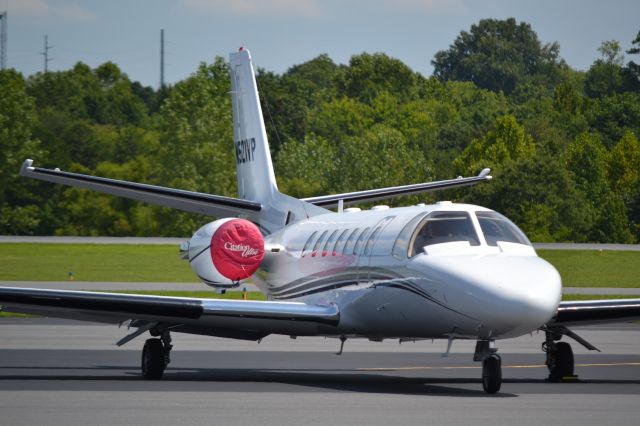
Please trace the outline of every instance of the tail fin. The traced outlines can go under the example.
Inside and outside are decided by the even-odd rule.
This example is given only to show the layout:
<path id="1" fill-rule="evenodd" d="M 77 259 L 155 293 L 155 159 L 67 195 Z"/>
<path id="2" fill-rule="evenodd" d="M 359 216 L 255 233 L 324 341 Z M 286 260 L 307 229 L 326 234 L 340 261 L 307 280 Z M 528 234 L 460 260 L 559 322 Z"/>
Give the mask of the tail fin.
<path id="1" fill-rule="evenodd" d="M 250 52 L 241 47 L 238 52 L 230 53 L 230 60 L 232 107 L 238 188 L 238 196 L 243 199 L 261 203 L 263 210 L 259 222 L 263 229 L 272 232 L 292 222 L 318 214 L 326 213 L 327 210 L 286 195 L 278 191 L 265 128 Z"/>
<path id="2" fill-rule="evenodd" d="M 260 102 L 253 68 L 251 62 L 250 52 L 241 47 L 238 52 L 230 54 L 231 81 L 234 137 L 237 167 L 238 192 L 240 198 L 253 201 L 266 202 L 271 201 L 274 193 L 278 191 L 274 174 Z"/>

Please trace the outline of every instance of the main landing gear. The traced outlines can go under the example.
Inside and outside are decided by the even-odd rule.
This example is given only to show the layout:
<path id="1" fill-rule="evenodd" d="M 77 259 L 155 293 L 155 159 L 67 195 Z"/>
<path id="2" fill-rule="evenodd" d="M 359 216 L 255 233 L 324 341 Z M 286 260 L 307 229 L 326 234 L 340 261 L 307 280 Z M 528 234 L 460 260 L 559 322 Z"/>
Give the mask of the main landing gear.
<path id="1" fill-rule="evenodd" d="M 495 394 L 500 390 L 502 382 L 501 362 L 501 358 L 497 353 L 497 348 L 494 347 L 494 340 L 477 340 L 474 356 L 474 361 L 482 361 L 482 383 L 484 391 L 489 394 Z"/>
<path id="2" fill-rule="evenodd" d="M 542 349 L 546 354 L 546 364 L 549 370 L 548 380 L 553 381 L 560 381 L 569 378 L 575 378 L 574 371 L 574 358 L 571 346 L 565 342 L 558 342 L 562 337 L 563 333 L 557 330 L 549 329 L 545 331 L 545 342 L 542 343 Z"/>
<path id="3" fill-rule="evenodd" d="M 154 336 L 160 336 L 160 338 L 151 338 L 146 341 L 143 348 L 141 362 L 142 376 L 146 379 L 157 380 L 161 378 L 167 366 L 170 362 L 170 352 L 173 346 L 171 344 L 171 337 L 169 331 L 165 329 L 161 331 L 153 329 L 149 331 Z"/>

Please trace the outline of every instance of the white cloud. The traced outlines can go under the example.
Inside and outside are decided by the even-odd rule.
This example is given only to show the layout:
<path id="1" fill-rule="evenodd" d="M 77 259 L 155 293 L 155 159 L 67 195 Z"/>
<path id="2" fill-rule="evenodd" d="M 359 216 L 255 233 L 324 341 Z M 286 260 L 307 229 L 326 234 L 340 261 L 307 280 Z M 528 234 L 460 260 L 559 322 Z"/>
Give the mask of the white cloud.
<path id="1" fill-rule="evenodd" d="M 7 4 L 8 13 L 12 15 L 14 14 L 20 16 L 41 16 L 45 15 L 49 12 L 49 8 L 47 4 L 44 0 L 23 0 L 15 1 L 15 0 Z"/>
<path id="2" fill-rule="evenodd" d="M 439 14 L 462 14 L 468 11 L 467 7 L 464 0 L 400 0 L 400 4 L 405 3 L 409 6 L 428 12 Z"/>
<path id="3" fill-rule="evenodd" d="M 56 14 L 62 18 L 69 20 L 78 21 L 92 21 L 96 18 L 94 14 L 82 8 L 77 4 L 71 4 L 56 8 Z"/>
<path id="4" fill-rule="evenodd" d="M 321 9 L 318 0 L 213 0 L 182 0 L 183 6 L 192 9 L 197 9 L 215 13 L 235 15 L 241 16 L 246 15 L 289 16 L 294 16 L 313 17 L 321 15 Z"/>
<path id="5" fill-rule="evenodd" d="M 316 17 L 346 13 L 352 13 L 355 9 L 364 12 L 373 10 L 383 13 L 394 11 L 416 13 L 424 13 L 436 15 L 458 15 L 468 13 L 468 8 L 463 0 L 328 0 L 181 0 L 181 5 L 185 8 L 199 12 L 205 12 L 222 15 L 241 16 L 276 16 L 299 17 Z"/>
<path id="6" fill-rule="evenodd" d="M 437 15 L 457 15 L 466 13 L 469 10 L 465 4 L 465 0 L 395 0 L 392 2 L 384 0 L 357 0 L 362 2 L 363 6 L 376 6 L 381 9 L 388 10 L 393 10 L 415 12 L 419 12 Z"/>
<path id="7" fill-rule="evenodd" d="M 83 8 L 78 3 L 57 4 L 49 0 L 13 0 L 8 5 L 8 13 L 12 15 L 30 17 L 40 17 L 53 16 L 68 21 L 91 21 L 95 19 L 95 15 L 91 12 Z"/>

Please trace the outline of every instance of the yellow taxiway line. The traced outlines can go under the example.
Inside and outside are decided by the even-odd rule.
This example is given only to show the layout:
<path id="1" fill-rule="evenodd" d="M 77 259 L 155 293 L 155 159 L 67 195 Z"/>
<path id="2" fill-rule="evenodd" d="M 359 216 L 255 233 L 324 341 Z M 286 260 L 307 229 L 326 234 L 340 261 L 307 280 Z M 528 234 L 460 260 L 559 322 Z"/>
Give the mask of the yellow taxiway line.
<path id="1" fill-rule="evenodd" d="M 362 371 L 402 371 L 425 370 L 449 370 L 472 369 L 481 369 L 481 364 L 476 366 L 423 366 L 401 367 L 382 367 L 358 368 L 355 370 Z M 623 366 L 640 366 L 640 362 L 623 362 L 619 363 L 589 363 L 575 364 L 575 367 L 600 367 Z M 546 368 L 546 365 L 542 364 L 536 364 L 532 365 L 504 365 L 503 368 L 519 369 L 536 368 Z"/>

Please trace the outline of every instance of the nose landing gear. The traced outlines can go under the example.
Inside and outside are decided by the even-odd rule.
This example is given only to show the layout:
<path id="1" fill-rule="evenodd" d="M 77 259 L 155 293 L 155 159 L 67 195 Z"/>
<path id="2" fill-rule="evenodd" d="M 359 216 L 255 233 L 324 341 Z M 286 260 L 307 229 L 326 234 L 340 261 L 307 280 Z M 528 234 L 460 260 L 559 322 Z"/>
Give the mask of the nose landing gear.
<path id="1" fill-rule="evenodd" d="M 501 359 L 499 355 L 495 354 L 491 354 L 482 361 L 482 382 L 484 391 L 489 394 L 495 394 L 500 390 L 502 381 L 501 364 Z"/>
<path id="2" fill-rule="evenodd" d="M 500 390 L 502 382 L 501 361 L 501 357 L 496 353 L 498 349 L 494 347 L 494 340 L 477 340 L 474 356 L 474 361 L 482 361 L 482 383 L 484 391 L 489 394 L 495 394 Z"/>

